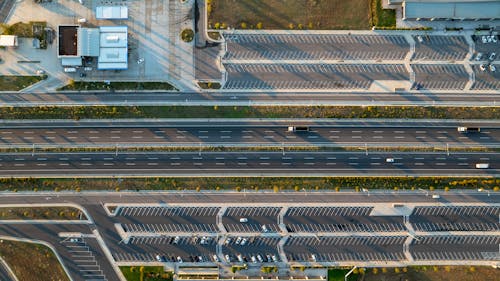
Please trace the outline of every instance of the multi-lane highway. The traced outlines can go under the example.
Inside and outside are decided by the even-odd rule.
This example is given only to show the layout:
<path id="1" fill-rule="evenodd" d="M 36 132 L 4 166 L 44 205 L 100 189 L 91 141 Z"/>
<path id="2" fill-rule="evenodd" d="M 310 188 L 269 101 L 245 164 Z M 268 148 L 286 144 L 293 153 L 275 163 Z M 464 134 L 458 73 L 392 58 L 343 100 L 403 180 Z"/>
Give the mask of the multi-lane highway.
<path id="1" fill-rule="evenodd" d="M 150 176 L 196 176 L 209 175 L 258 176 L 262 175 L 273 176 L 307 176 L 355 175 L 386 176 L 391 175 L 406 176 L 427 175 L 460 176 L 468 175 L 499 176 L 500 153 L 454 153 L 438 152 L 434 153 L 420 152 L 383 152 L 331 152 L 327 151 L 305 152 L 254 152 L 133 152 L 119 152 L 84 153 L 0 153 L 0 175 L 4 177 L 19 176 L 41 177 L 46 176 Z M 487 169 L 475 169 L 477 163 L 487 163 L 491 166 Z"/>
<path id="2" fill-rule="evenodd" d="M 435 93 L 343 93 L 327 92 L 323 93 L 311 92 L 302 93 L 288 92 L 273 92 L 257 91 L 257 92 L 187 93 L 81 93 L 11 93 L 0 96 L 0 106 L 24 106 L 28 107 L 45 105 L 66 106 L 110 105 L 121 106 L 140 106 L 175 105 L 182 106 L 205 105 L 211 106 L 216 105 L 242 106 L 257 105 L 340 105 L 346 106 L 373 105 L 385 106 L 389 105 L 462 106 L 496 106 L 500 98 L 498 94 L 486 94 L 462 92 L 441 94 Z"/>
<path id="3" fill-rule="evenodd" d="M 35 144 L 40 147 L 45 146 L 98 145 L 149 145 L 197 145 L 201 144 L 218 146 L 223 145 L 244 145 L 277 144 L 281 146 L 296 145 L 322 145 L 337 146 L 357 144 L 384 145 L 392 146 L 399 145 L 469 145 L 495 146 L 500 143 L 500 122 L 456 121 L 452 122 L 440 121 L 388 121 L 360 120 L 354 121 L 274 120 L 218 121 L 214 120 L 184 121 L 146 121 L 126 122 L 104 120 L 102 121 L 80 122 L 68 121 L 48 122 L 44 121 L 4 122 L 0 134 L 0 147 L 29 146 Z M 457 126 L 466 126 L 481 127 L 481 133 L 458 133 Z M 293 125 L 306 125 L 310 129 L 306 132 L 288 132 L 287 127 Z"/>

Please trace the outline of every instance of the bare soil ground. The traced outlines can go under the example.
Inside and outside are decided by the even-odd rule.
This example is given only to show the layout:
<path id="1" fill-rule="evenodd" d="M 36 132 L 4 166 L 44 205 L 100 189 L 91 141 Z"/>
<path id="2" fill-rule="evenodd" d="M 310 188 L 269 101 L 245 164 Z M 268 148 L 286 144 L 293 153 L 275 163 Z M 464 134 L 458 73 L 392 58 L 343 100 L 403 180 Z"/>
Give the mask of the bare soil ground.
<path id="1" fill-rule="evenodd" d="M 421 266 L 417 267 L 411 267 L 407 268 L 407 272 L 403 272 L 400 268 L 397 274 L 394 269 L 388 268 L 384 274 L 380 268 L 376 274 L 375 274 L 373 270 L 367 270 L 363 277 L 357 280 L 370 281 L 450 281 L 500 281 L 500 270 L 491 267 L 457 266 Z"/>
<path id="2" fill-rule="evenodd" d="M 10 267 L 16 276 L 18 280 L 23 281 L 35 280 L 40 281 L 69 281 L 69 279 L 55 255 L 48 247 L 42 245 L 8 240 L 0 240 L 0 255 Z"/>
<path id="3" fill-rule="evenodd" d="M 259 0 L 211 0 L 209 23 L 213 28 L 217 22 L 223 26 L 223 23 L 229 27 L 241 28 L 241 23 L 245 22 L 248 28 L 255 28 L 259 22 L 262 23 L 262 29 L 366 29 L 370 28 L 370 0 L 269 0 L 265 1 Z"/>

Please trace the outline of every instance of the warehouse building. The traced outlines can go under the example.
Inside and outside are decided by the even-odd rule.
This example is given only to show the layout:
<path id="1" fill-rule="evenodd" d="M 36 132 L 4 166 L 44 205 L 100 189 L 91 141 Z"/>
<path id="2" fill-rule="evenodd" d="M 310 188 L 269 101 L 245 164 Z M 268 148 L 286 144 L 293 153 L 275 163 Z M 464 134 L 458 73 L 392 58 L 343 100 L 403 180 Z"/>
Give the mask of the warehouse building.
<path id="1" fill-rule="evenodd" d="M 128 68 L 128 28 L 125 26 L 105 26 L 97 28 L 87 28 L 76 25 L 62 25 L 58 27 L 59 32 L 58 49 L 58 56 L 61 60 L 62 66 L 82 66 L 82 61 L 83 57 L 97 57 L 97 69 L 104 70 L 123 70 Z"/>
<path id="2" fill-rule="evenodd" d="M 431 21 L 438 20 L 496 20 L 500 19 L 500 0 L 388 0 L 389 4 L 401 4 L 403 8 L 403 20 L 429 20 Z"/>

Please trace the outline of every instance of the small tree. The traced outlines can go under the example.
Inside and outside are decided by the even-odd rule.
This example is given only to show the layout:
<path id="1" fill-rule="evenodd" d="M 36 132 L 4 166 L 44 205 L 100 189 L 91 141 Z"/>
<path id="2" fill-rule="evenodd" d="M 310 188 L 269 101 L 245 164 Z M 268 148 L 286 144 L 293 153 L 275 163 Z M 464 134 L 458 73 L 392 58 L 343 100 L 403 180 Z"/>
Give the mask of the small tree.
<path id="1" fill-rule="evenodd" d="M 247 29 L 247 23 L 243 22 L 242 21 L 240 25 L 242 29 Z"/>
<path id="2" fill-rule="evenodd" d="M 372 269 L 372 272 L 375 276 L 378 272 L 378 267 L 377 269 L 376 267 Z"/>
<path id="3" fill-rule="evenodd" d="M 219 22 L 217 22 L 214 24 L 214 28 L 216 29 L 219 29 L 221 25 Z"/>
<path id="4" fill-rule="evenodd" d="M 293 23 L 291 23 L 288 25 L 289 29 L 294 29 L 294 27 L 295 27 Z"/>
<path id="5" fill-rule="evenodd" d="M 263 27 L 263 26 L 262 22 L 258 22 L 256 26 L 257 29 L 262 29 Z"/>

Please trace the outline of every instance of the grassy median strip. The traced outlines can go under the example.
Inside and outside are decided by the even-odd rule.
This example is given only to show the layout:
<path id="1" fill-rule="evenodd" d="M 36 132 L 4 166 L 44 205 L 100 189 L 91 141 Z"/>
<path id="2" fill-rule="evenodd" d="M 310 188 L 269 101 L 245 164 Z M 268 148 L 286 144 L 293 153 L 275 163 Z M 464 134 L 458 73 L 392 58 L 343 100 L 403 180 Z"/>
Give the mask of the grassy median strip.
<path id="1" fill-rule="evenodd" d="M 178 91 L 173 85 L 165 82 L 111 82 L 107 83 L 103 82 L 93 82 L 73 81 L 73 80 L 67 85 L 57 89 L 59 91 L 78 91 L 82 90 L 86 91 L 91 90 L 103 90 L 107 91 L 120 90 L 165 90 Z"/>
<path id="2" fill-rule="evenodd" d="M 43 106 L 41 107 L 0 107 L 0 119 L 65 119 L 69 118 L 77 120 L 88 118 L 104 119 L 113 118 L 398 118 L 402 119 L 407 118 L 458 119 L 500 119 L 499 107 L 423 107 L 401 106 L 282 106 L 151 106 L 129 106 L 57 107 Z"/>
<path id="3" fill-rule="evenodd" d="M 121 266 L 120 269 L 124 276 L 127 281 L 173 281 L 173 273 L 164 271 L 163 267 L 159 266 Z"/>
<path id="4" fill-rule="evenodd" d="M 0 255 L 10 267 L 16 276 L 18 280 L 22 281 L 26 280 L 49 281 L 69 281 L 69 279 L 55 255 L 50 248 L 43 245 L 31 243 L 13 241 L 2 239 L 4 240 L 0 240 Z"/>
<path id="5" fill-rule="evenodd" d="M 47 77 L 45 76 L 0 76 L 0 91 L 18 91 L 38 82 L 45 79 Z"/>
<path id="6" fill-rule="evenodd" d="M 0 220 L 86 220 L 85 216 L 79 209 L 72 207 L 0 207 Z"/>
<path id="7" fill-rule="evenodd" d="M 464 178 L 442 177 L 188 177 L 184 178 L 160 177 L 154 178 L 68 178 L 54 179 L 32 178 L 6 178 L 0 179 L 0 191 L 37 191 L 48 190 L 59 191 L 68 190 L 72 191 L 99 190 L 113 190 L 117 191 L 124 190 L 136 191 L 143 190 L 166 190 L 217 191 L 221 190 L 234 191 L 254 191 L 267 190 L 275 192 L 288 191 L 303 192 L 304 189 L 308 191 L 329 191 L 354 190 L 359 191 L 363 189 L 410 190 L 424 189 L 430 191 L 437 189 L 445 190 L 462 189 L 482 189 L 486 191 L 500 191 L 500 178 L 488 178 L 474 177 Z"/>

